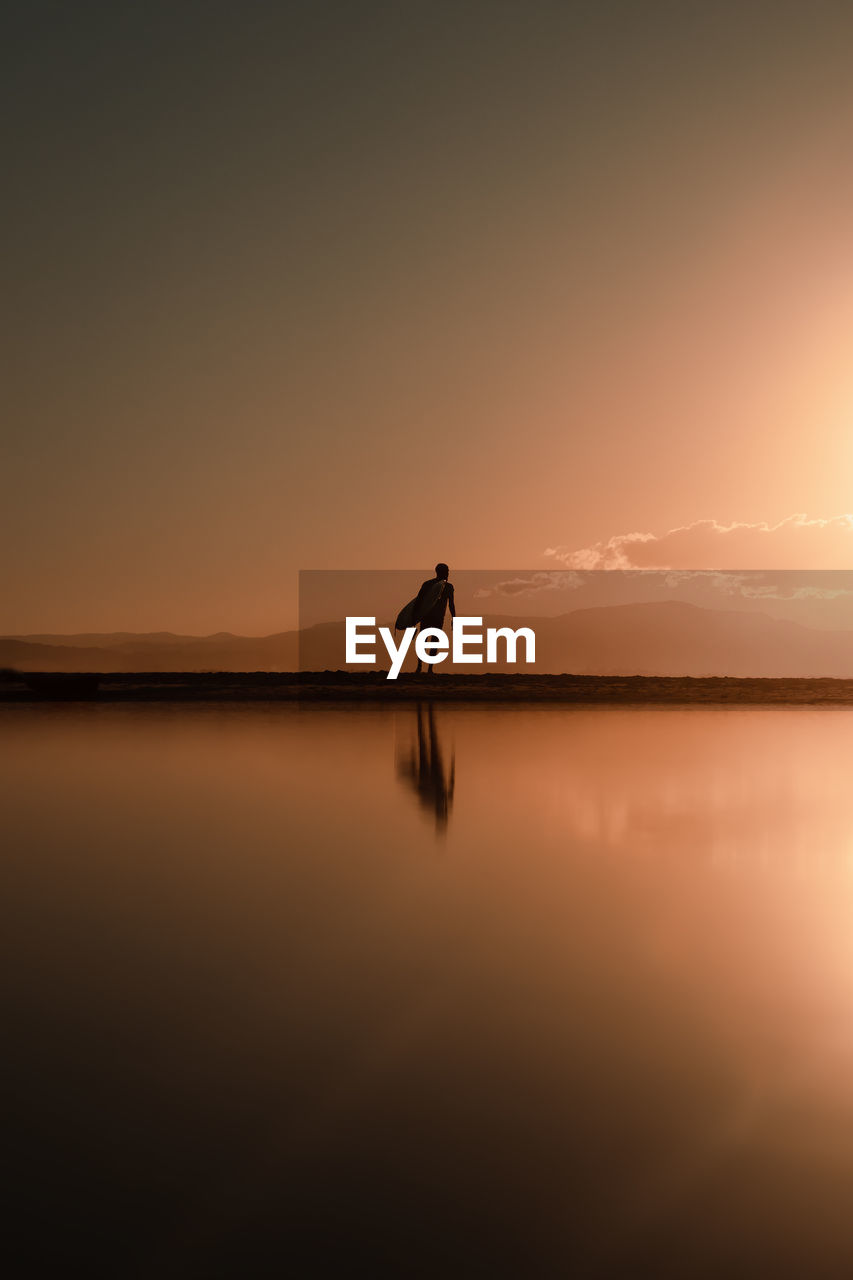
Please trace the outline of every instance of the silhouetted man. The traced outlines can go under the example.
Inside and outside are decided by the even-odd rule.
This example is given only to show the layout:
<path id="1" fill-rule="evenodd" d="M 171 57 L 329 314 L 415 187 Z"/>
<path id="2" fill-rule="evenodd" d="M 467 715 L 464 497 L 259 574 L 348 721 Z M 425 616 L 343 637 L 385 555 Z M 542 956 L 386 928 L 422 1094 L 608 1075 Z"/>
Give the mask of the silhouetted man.
<path id="1" fill-rule="evenodd" d="M 430 628 L 443 629 L 445 611 L 449 607 L 451 618 L 455 617 L 454 587 L 448 581 L 449 569 L 446 563 L 438 563 L 435 567 L 435 577 L 422 583 L 416 602 L 415 615 L 419 620 L 421 632 Z M 422 665 L 420 657 L 417 662 L 416 673 L 421 673 Z M 433 674 L 433 664 L 427 663 L 427 673 Z"/>

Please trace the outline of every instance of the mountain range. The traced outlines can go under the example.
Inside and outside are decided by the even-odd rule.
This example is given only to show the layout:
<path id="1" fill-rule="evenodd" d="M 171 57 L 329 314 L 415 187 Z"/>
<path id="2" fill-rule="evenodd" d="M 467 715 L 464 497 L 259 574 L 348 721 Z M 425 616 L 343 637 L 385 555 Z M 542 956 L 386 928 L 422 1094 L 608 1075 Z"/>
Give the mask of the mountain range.
<path id="1" fill-rule="evenodd" d="M 484 617 L 483 626 L 533 627 L 537 636 L 536 665 L 499 663 L 488 670 L 609 675 L 756 676 L 853 678 L 853 631 L 818 630 L 760 613 L 707 609 L 681 602 L 668 601 L 580 609 L 552 618 Z M 225 632 L 199 637 L 162 632 L 142 634 L 124 632 L 65 635 L 42 634 L 0 637 L 0 666 L 26 671 L 94 671 L 109 672 L 338 670 L 344 668 L 344 621 L 261 637 L 244 637 Z M 386 669 L 389 661 L 381 641 L 376 647 L 377 667 Z M 476 674 L 478 667 L 454 667 L 448 659 L 441 667 Z M 415 662 L 410 654 L 402 670 L 411 670 Z M 349 669 L 367 671 L 371 666 L 359 665 Z"/>

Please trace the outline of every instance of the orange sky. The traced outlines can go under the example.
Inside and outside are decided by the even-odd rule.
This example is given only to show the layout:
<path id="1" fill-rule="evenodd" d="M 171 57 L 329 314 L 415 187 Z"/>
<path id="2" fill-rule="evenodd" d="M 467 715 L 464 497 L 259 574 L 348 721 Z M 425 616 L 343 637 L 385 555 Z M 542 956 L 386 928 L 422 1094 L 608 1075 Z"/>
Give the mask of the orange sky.
<path id="1" fill-rule="evenodd" d="M 817 521 L 852 511 L 853 424 L 851 188 L 853 13 L 847 5 L 709 4 L 688 15 L 671 6 L 435 5 L 296 6 L 152 4 L 134 15 L 96 4 L 58 13 L 52 27 L 20 12 L 3 55 L 16 104 L 9 217 L 11 354 L 0 477 L 5 576 L 0 632 L 111 630 L 268 633 L 294 625 L 299 568 L 490 566 L 538 568 L 636 531 L 658 535 L 701 520 L 773 527 L 799 512 Z M 800 537 L 790 522 L 755 548 L 794 567 L 847 567 L 849 528 Z M 709 556 L 733 546 L 711 536 Z"/>

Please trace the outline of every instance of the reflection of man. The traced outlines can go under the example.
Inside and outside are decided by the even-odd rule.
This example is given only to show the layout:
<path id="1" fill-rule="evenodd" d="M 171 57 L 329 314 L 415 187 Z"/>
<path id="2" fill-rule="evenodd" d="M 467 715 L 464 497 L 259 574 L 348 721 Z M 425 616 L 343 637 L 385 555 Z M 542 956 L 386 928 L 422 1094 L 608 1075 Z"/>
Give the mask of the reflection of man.
<path id="1" fill-rule="evenodd" d="M 435 567 L 435 577 L 422 583 L 416 600 L 414 615 L 419 621 L 421 631 L 431 628 L 443 629 L 445 612 L 449 605 L 451 618 L 455 617 L 454 587 L 448 582 L 449 572 L 448 564 L 438 563 Z M 416 673 L 420 673 L 422 668 L 421 658 L 417 660 Z M 433 664 L 427 663 L 427 674 L 433 674 Z"/>
<path id="2" fill-rule="evenodd" d="M 397 766 L 398 776 L 414 790 L 422 807 L 435 815 L 436 832 L 444 832 L 447 826 L 455 787 L 455 756 L 451 756 L 449 770 L 445 770 L 444 758 L 435 722 L 433 707 L 429 703 L 425 719 L 423 708 L 420 702 L 417 707 L 417 748 L 410 747 L 407 755 L 398 757 Z"/>

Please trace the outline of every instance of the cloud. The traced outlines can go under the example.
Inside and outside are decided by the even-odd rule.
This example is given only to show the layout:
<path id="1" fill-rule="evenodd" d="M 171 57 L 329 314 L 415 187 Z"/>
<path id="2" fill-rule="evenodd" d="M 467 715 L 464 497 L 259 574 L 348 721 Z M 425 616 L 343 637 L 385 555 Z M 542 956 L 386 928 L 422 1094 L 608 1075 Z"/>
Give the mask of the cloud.
<path id="1" fill-rule="evenodd" d="M 663 573 L 663 583 L 673 590 L 692 582 L 699 582 L 724 595 L 756 599 L 796 600 L 813 599 L 825 600 L 853 595 L 853 588 L 850 584 L 851 575 L 846 571 L 844 582 L 840 586 L 838 570 L 755 570 L 751 571 L 669 570 Z M 810 575 L 819 575 L 817 581 L 811 582 L 807 580 Z M 632 571 L 640 575 L 648 571 Z"/>
<path id="2" fill-rule="evenodd" d="M 804 514 L 794 514 L 774 525 L 764 522 L 723 524 L 714 519 L 703 519 L 688 525 L 674 528 L 661 535 L 639 532 L 620 534 L 582 549 L 574 549 L 564 545 L 546 548 L 545 554 L 572 570 L 662 570 L 853 569 L 853 515 L 845 514 L 827 519 L 811 519 Z"/>
<path id="3" fill-rule="evenodd" d="M 583 579 L 579 573 L 567 571 L 539 571 L 524 577 L 517 577 L 500 582 L 489 588 L 478 588 L 474 593 L 475 598 L 484 598 L 495 595 L 500 596 L 518 596 L 527 597 L 539 594 L 545 591 L 577 589 L 583 585 Z"/>

